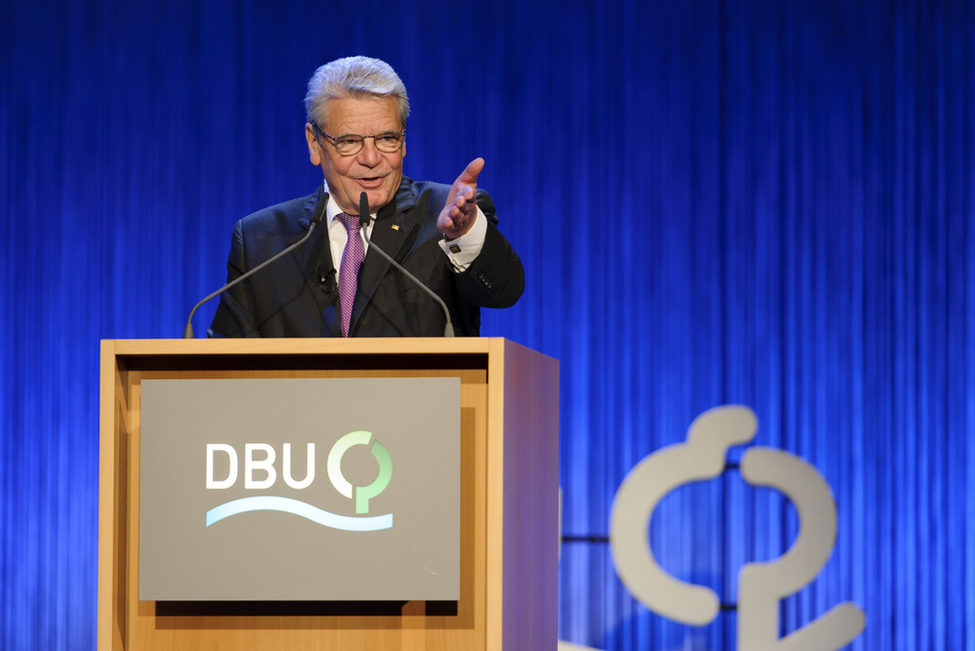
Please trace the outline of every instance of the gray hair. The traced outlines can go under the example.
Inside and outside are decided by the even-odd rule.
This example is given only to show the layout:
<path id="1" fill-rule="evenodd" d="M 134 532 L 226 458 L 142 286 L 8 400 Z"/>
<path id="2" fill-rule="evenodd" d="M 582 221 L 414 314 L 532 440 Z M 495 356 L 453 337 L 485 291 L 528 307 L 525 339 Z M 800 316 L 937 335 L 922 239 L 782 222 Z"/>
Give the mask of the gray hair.
<path id="1" fill-rule="evenodd" d="M 332 99 L 352 98 L 391 98 L 396 100 L 402 126 L 405 130 L 410 108 L 405 86 L 391 66 L 381 60 L 360 56 L 339 59 L 323 65 L 317 69 L 308 82 L 308 90 L 304 100 L 308 122 L 316 122 L 322 128 L 327 128 L 327 102 Z"/>

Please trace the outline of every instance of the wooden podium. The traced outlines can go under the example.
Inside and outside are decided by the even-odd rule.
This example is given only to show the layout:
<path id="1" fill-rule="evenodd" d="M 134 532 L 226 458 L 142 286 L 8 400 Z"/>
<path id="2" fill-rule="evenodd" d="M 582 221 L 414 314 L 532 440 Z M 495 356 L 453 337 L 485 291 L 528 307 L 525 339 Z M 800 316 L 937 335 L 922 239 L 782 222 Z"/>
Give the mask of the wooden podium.
<path id="1" fill-rule="evenodd" d="M 558 456 L 558 361 L 500 338 L 351 339 L 149 340 L 105 340 L 101 349 L 99 556 L 97 648 L 101 651 L 229 649 L 292 650 L 556 650 L 557 642 Z M 370 613 L 369 604 L 342 605 L 331 602 L 302 602 L 291 612 L 281 612 L 281 605 L 248 603 L 245 608 L 165 610 L 158 603 L 138 600 L 140 400 L 142 380 L 194 378 L 282 378 L 407 377 L 460 377 L 461 386 L 461 598 L 455 603 L 397 602 Z"/>

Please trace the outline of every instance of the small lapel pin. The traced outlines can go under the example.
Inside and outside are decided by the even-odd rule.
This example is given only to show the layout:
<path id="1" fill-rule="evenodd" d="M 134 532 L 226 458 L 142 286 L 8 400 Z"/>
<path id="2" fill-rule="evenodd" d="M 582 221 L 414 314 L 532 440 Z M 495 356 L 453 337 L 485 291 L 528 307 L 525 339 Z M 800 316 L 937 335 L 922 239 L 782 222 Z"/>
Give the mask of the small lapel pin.
<path id="1" fill-rule="evenodd" d="M 398 224 L 394 224 L 390 227 L 394 230 L 400 230 L 400 228 Z"/>

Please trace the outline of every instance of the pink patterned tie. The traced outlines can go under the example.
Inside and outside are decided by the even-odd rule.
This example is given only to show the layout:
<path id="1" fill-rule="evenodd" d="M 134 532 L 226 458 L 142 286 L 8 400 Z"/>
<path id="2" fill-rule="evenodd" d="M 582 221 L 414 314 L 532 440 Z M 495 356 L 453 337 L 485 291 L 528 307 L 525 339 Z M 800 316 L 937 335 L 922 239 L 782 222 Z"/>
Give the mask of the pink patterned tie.
<path id="1" fill-rule="evenodd" d="M 348 338 L 352 311 L 358 281 L 358 273 L 365 256 L 363 242 L 358 232 L 359 226 L 359 216 L 341 213 L 336 216 L 345 226 L 347 230 L 348 238 L 343 254 L 339 274 L 339 286 L 342 336 Z"/>

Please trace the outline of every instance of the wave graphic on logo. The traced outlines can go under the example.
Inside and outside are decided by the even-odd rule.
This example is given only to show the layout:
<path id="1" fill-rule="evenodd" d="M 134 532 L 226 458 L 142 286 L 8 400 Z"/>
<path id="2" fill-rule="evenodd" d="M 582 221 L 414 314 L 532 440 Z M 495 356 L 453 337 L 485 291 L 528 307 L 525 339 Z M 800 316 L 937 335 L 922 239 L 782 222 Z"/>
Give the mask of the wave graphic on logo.
<path id="1" fill-rule="evenodd" d="M 334 514 L 301 501 L 289 498 L 272 496 L 256 496 L 234 500 L 210 509 L 207 513 L 207 527 L 214 523 L 231 516 L 252 511 L 280 511 L 300 516 L 321 525 L 340 530 L 360 532 L 384 530 L 393 527 L 393 514 L 368 517 L 353 517 Z"/>

